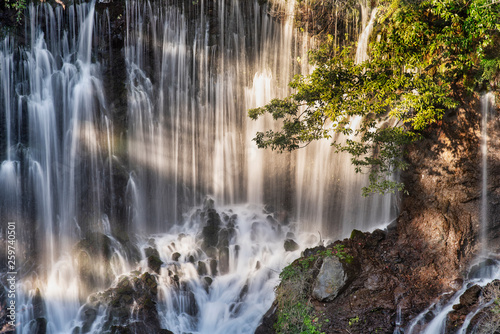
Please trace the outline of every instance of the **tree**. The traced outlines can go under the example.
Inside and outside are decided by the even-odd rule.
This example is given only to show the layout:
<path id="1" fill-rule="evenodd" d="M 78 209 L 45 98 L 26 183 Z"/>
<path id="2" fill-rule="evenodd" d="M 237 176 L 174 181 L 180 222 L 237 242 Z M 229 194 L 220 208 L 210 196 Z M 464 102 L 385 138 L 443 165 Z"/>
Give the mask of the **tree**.
<path id="1" fill-rule="evenodd" d="M 457 104 L 452 97 L 452 89 L 460 84 L 473 91 L 481 81 L 490 79 L 499 72 L 499 55 L 494 53 L 494 47 L 499 38 L 500 26 L 500 4 L 485 0 L 433 0 L 427 1 L 396 0 L 382 5 L 376 31 L 378 36 L 371 45 L 371 60 L 355 65 L 350 47 L 333 53 L 332 37 L 317 50 L 311 52 L 311 59 L 316 69 L 308 76 L 297 75 L 290 84 L 295 93 L 283 99 L 275 99 L 265 106 L 249 110 L 249 115 L 253 120 L 268 112 L 276 120 L 283 121 L 280 129 L 257 133 L 254 139 L 259 147 L 281 151 L 294 150 L 322 138 L 333 139 L 333 145 L 338 152 L 348 152 L 357 172 L 368 172 L 370 184 L 363 188 L 363 194 L 391 192 L 404 189 L 404 185 L 391 179 L 392 173 L 408 168 L 403 156 L 405 146 L 421 138 L 422 132 L 431 124 L 440 120 L 447 109 L 455 108 Z M 353 117 L 363 117 L 360 126 L 354 129 L 349 125 Z M 339 133 L 349 137 L 344 141 L 337 140 Z"/>

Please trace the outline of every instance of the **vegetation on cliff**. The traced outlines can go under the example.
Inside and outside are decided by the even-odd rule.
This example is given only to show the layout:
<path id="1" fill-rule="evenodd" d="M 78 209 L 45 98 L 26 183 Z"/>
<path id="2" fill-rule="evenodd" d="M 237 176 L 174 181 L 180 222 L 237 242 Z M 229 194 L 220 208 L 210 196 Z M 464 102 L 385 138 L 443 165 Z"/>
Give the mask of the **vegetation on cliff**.
<path id="1" fill-rule="evenodd" d="M 382 193 L 404 189 L 404 185 L 390 178 L 393 173 L 408 167 L 403 157 L 405 145 L 417 141 L 428 126 L 441 120 L 446 110 L 457 107 L 451 93 L 458 87 L 464 87 L 471 91 L 483 89 L 486 82 L 498 81 L 500 66 L 500 55 L 498 51 L 500 36 L 500 3 L 487 0 L 453 0 L 437 1 L 394 0 L 381 2 L 377 22 L 371 47 L 370 60 L 357 65 L 353 60 L 352 48 L 347 46 L 337 51 L 332 35 L 318 50 L 311 51 L 310 57 L 316 68 L 311 75 L 303 76 L 297 75 L 289 85 L 296 91 L 285 99 L 275 99 L 265 106 L 249 110 L 249 117 L 255 119 L 266 113 L 271 114 L 274 119 L 283 121 L 280 129 L 257 133 L 254 139 L 260 148 L 269 148 L 280 151 L 297 149 L 317 139 L 332 138 L 334 146 L 338 152 L 349 152 L 357 172 L 369 172 L 370 184 L 362 190 L 365 195 L 374 192 Z M 359 127 L 353 129 L 351 121 L 356 117 L 362 118 Z M 339 139 L 338 134 L 346 136 L 344 141 Z"/>

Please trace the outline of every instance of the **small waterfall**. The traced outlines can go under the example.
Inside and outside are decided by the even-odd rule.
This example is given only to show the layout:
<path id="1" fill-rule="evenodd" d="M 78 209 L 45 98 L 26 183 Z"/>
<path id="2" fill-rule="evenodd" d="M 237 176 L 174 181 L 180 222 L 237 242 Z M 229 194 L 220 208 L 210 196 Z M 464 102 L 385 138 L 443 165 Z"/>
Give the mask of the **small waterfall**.
<path id="1" fill-rule="evenodd" d="M 297 151 L 296 170 L 296 178 L 298 219 L 310 222 L 315 228 L 323 231 L 329 235 L 347 237 L 353 229 L 369 230 L 384 226 L 396 218 L 396 195 L 382 195 L 374 194 L 367 198 L 362 197 L 360 189 L 369 183 L 367 175 L 354 173 L 350 160 L 350 156 L 345 153 L 334 153 L 328 139 L 310 144 L 306 149 Z M 369 59 L 367 52 L 369 39 L 376 17 L 377 9 L 370 10 L 365 2 L 361 2 L 362 16 L 362 32 L 359 37 L 356 55 L 356 63 L 360 63 Z M 362 118 L 357 117 L 351 121 L 351 127 L 355 128 Z M 341 141 L 346 139 L 339 135 L 336 139 Z M 350 204 L 356 202 L 356 207 Z M 328 220 L 329 224 L 323 224 Z"/>
<path id="2" fill-rule="evenodd" d="M 488 122 L 494 100 L 494 94 L 490 92 L 481 96 L 481 116 L 482 114 L 481 123 L 481 173 L 481 210 L 480 214 L 481 224 L 480 238 L 481 244 L 481 257 L 487 257 L 489 252 L 488 243 L 489 216 L 488 213 Z"/>
<path id="3" fill-rule="evenodd" d="M 373 25 L 374 25 L 377 12 L 377 8 L 371 10 L 370 18 L 367 24 L 365 18 L 362 19 L 363 25 L 363 29 L 361 35 L 359 36 L 357 48 L 355 58 L 355 64 L 359 64 L 365 61 L 369 60 L 368 52 L 368 44 L 371 33 L 373 29 Z M 368 11 L 366 5 L 362 5 L 362 12 L 364 17 Z"/>

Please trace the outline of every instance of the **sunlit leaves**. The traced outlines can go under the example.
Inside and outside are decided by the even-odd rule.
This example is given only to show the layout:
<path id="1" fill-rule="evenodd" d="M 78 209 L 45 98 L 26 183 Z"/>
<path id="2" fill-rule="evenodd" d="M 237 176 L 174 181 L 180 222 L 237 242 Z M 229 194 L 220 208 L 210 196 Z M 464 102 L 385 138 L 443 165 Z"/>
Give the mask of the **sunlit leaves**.
<path id="1" fill-rule="evenodd" d="M 296 92 L 284 100 L 274 100 L 266 106 L 252 110 L 248 113 L 254 119 L 267 112 L 284 123 L 281 129 L 257 134 L 255 140 L 260 148 L 269 147 L 280 151 L 297 149 L 315 139 L 334 138 L 338 133 L 346 136 L 348 140 L 338 140 L 333 143 L 337 151 L 349 153 L 356 171 L 369 173 L 370 184 L 362 190 L 365 195 L 374 192 L 382 193 L 403 189 L 403 185 L 393 180 L 391 176 L 396 172 L 408 168 L 402 154 L 405 146 L 421 137 L 422 131 L 441 119 L 447 109 L 456 108 L 456 103 L 452 97 L 452 87 L 460 82 L 471 90 L 481 81 L 500 75 L 500 54 L 494 52 L 492 46 L 500 37 L 500 3 L 493 3 L 488 0 L 395 0 L 380 10 L 379 24 L 375 28 L 377 35 L 376 42 L 371 45 L 371 60 L 360 64 L 354 64 L 350 48 L 334 51 L 331 40 L 309 55 L 317 67 L 310 76 L 296 76 L 290 85 Z M 352 128 L 350 122 L 355 117 L 363 117 L 359 127 Z"/>

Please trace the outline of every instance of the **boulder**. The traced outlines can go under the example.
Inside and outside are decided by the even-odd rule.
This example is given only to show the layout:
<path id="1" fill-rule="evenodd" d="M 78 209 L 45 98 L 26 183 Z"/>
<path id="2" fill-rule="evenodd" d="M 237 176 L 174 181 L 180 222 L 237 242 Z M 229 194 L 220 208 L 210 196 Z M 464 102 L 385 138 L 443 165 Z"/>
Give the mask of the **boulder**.
<path id="1" fill-rule="evenodd" d="M 292 252 L 299 249 L 300 248 L 298 244 L 292 239 L 286 239 L 284 242 L 284 249 L 288 252 Z"/>
<path id="2" fill-rule="evenodd" d="M 178 262 L 181 255 L 179 252 L 176 252 L 172 254 L 172 260 Z"/>
<path id="3" fill-rule="evenodd" d="M 345 272 L 342 264 L 337 257 L 326 257 L 324 259 L 318 275 L 314 281 L 312 296 L 317 300 L 323 302 L 328 302 L 334 300 L 344 287 L 345 287 L 348 280 L 347 272 Z"/>
<path id="4" fill-rule="evenodd" d="M 158 257 L 153 255 L 152 255 L 147 258 L 148 267 L 155 272 L 159 274 L 160 274 L 161 268 L 164 262 Z"/>
<path id="5" fill-rule="evenodd" d="M 214 211 L 207 211 L 208 218 L 205 225 L 202 230 L 201 235 L 203 240 L 202 244 L 202 248 L 205 252 L 209 247 L 216 247 L 219 242 L 219 234 L 221 222 L 219 215 Z"/>
<path id="6" fill-rule="evenodd" d="M 150 257 L 151 256 L 155 256 L 159 258 L 160 257 L 159 253 L 157 249 L 152 247 L 149 247 L 144 249 L 146 258 Z"/>
<path id="7" fill-rule="evenodd" d="M 198 265 L 197 270 L 199 276 L 203 276 L 207 275 L 208 271 L 207 272 L 207 267 L 204 261 L 198 261 Z"/>

